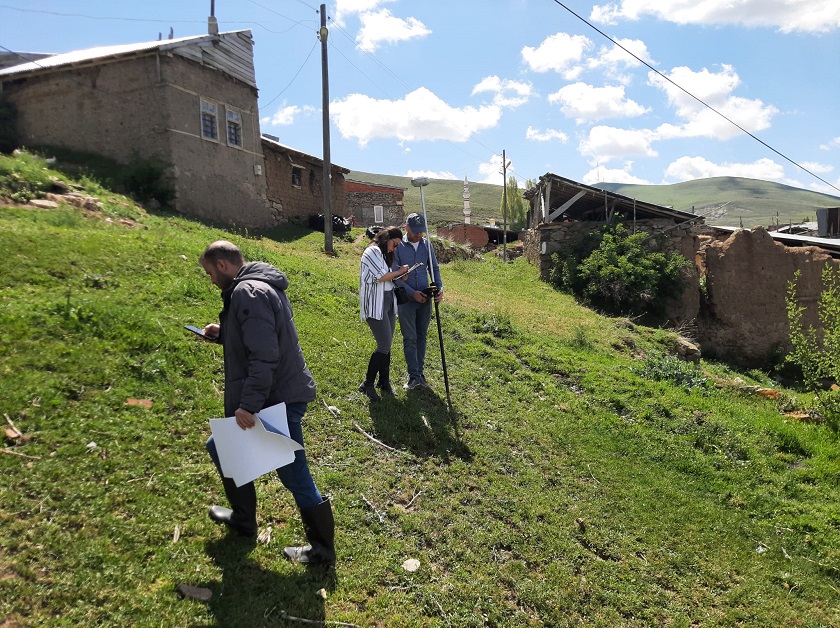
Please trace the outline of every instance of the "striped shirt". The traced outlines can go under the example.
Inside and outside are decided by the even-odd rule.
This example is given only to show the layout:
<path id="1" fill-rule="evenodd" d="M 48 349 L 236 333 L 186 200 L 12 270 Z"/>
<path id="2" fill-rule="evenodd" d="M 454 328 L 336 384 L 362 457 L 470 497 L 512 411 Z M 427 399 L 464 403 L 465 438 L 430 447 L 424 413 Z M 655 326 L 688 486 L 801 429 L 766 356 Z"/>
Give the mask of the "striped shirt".
<path id="1" fill-rule="evenodd" d="M 389 281 L 379 282 L 379 279 L 390 271 L 383 254 L 377 245 L 373 244 L 366 248 L 361 259 L 360 270 L 360 288 L 359 292 L 361 321 L 370 318 L 382 321 L 385 292 L 389 290 L 393 300 L 393 283 Z"/>

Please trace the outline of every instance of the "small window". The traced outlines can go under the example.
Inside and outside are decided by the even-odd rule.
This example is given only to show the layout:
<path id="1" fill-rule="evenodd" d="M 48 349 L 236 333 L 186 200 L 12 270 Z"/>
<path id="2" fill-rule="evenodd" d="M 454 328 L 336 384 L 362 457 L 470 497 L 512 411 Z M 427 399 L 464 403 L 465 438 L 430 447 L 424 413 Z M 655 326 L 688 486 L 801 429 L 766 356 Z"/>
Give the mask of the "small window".
<path id="1" fill-rule="evenodd" d="M 301 187 L 302 175 L 302 168 L 293 166 L 292 169 L 292 185 L 296 187 Z"/>
<path id="2" fill-rule="evenodd" d="M 375 205 L 373 208 L 374 212 L 374 223 L 383 223 L 383 206 L 379 205 Z"/>
<path id="3" fill-rule="evenodd" d="M 212 141 L 218 141 L 217 104 L 201 100 L 201 133 L 203 138 Z"/>
<path id="4" fill-rule="evenodd" d="M 228 110 L 226 115 L 227 121 L 227 140 L 229 145 L 233 146 L 242 147 L 242 122 L 241 115 L 237 112 Z"/>

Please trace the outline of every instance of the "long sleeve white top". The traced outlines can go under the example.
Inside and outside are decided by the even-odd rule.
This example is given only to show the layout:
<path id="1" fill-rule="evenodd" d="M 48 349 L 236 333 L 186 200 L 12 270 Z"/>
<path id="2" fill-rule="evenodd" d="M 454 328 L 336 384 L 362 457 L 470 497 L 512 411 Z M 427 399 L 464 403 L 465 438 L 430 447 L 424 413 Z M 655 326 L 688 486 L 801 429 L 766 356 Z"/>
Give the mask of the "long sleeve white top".
<path id="1" fill-rule="evenodd" d="M 362 256 L 360 266 L 360 288 L 359 292 L 360 304 L 360 314 L 363 321 L 370 317 L 379 320 L 383 318 L 384 299 L 386 290 L 393 291 L 393 281 L 379 281 L 381 277 L 390 272 L 382 252 L 377 245 L 373 244 L 366 248 Z M 391 298 L 395 300 L 395 297 L 391 291 Z"/>

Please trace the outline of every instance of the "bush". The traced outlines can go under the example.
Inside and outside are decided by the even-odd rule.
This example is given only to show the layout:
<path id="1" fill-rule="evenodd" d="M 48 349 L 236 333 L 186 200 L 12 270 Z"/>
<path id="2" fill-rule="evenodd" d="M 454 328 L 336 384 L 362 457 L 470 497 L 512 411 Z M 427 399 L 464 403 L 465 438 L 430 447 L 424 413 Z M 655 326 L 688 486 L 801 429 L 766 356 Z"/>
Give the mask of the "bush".
<path id="1" fill-rule="evenodd" d="M 0 196 L 4 196 L 18 202 L 24 203 L 34 198 L 42 198 L 53 185 L 53 176 L 43 158 L 28 152 L 22 151 L 13 156 L 0 155 Z"/>
<path id="2" fill-rule="evenodd" d="M 130 163 L 121 170 L 119 177 L 119 182 L 126 191 L 142 202 L 147 202 L 154 199 L 162 205 L 167 205 L 174 197 L 174 193 L 166 178 L 166 173 L 168 169 L 168 165 L 162 161 L 154 158 L 141 158 L 135 155 Z"/>
<path id="3" fill-rule="evenodd" d="M 711 380 L 703 375 L 695 365 L 683 361 L 674 356 L 666 354 L 651 354 L 646 357 L 643 365 L 638 371 L 639 375 L 645 379 L 659 381 L 669 381 L 690 391 L 697 389 L 704 391 L 708 391 L 711 385 Z"/>
<path id="4" fill-rule="evenodd" d="M 840 268 L 834 268 L 827 264 L 822 271 L 822 290 L 817 307 L 821 330 L 816 330 L 812 324 L 805 328 L 803 318 L 806 308 L 798 304 L 796 298 L 796 285 L 800 277 L 800 272 L 796 271 L 793 280 L 789 282 L 786 298 L 786 306 L 790 327 L 790 339 L 793 349 L 786 357 L 786 362 L 793 364 L 801 370 L 805 387 L 814 392 L 819 410 L 828 426 L 836 435 L 840 435 L 840 393 L 836 390 L 824 390 L 824 382 L 840 382 Z"/>
<path id="5" fill-rule="evenodd" d="M 644 233 L 629 234 L 623 225 L 618 224 L 581 241 L 567 257 L 555 256 L 550 278 L 553 283 L 579 297 L 594 306 L 607 312 L 618 315 L 641 314 L 658 315 L 663 314 L 667 299 L 678 296 L 684 288 L 683 270 L 689 266 L 688 259 L 677 253 L 663 253 L 649 250 L 645 245 L 648 235 Z"/>

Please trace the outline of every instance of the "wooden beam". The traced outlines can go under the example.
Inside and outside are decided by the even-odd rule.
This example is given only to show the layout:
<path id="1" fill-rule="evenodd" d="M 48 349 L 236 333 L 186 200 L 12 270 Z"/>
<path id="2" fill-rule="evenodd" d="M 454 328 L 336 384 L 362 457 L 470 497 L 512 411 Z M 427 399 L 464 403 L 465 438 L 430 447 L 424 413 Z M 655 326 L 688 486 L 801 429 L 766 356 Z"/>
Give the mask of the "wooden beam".
<path id="1" fill-rule="evenodd" d="M 573 197 L 567 201 L 562 206 L 550 213 L 546 220 L 547 224 L 551 222 L 561 215 L 586 193 L 586 192 L 582 190 Z"/>

